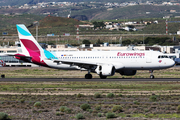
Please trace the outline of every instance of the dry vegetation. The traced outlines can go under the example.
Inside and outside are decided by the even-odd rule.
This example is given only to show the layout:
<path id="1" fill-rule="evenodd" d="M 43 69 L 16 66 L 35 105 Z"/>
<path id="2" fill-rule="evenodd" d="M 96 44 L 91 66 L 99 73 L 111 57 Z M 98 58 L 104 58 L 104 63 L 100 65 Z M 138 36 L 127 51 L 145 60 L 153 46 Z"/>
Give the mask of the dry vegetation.
<path id="1" fill-rule="evenodd" d="M 112 119 L 138 119 L 180 119 L 180 86 L 180 82 L 176 81 L 160 82 L 149 82 L 145 81 L 133 82 L 118 81 L 114 82 L 109 81 L 103 82 L 94 81 L 92 82 L 88 81 L 80 82 L 68 82 L 63 81 L 59 82 L 0 82 L 0 111 L 8 114 L 8 118 L 13 119 L 22 119 L 53 120 L 64 119 L 68 120 L 84 118 L 85 119 L 97 120 Z M 52 77 L 51 74 L 55 77 L 62 75 L 65 77 L 71 74 L 71 77 L 83 77 L 86 72 L 74 71 L 69 71 L 55 70 L 44 68 L 4 68 L 0 70 L 1 74 L 6 72 L 6 77 L 25 77 L 26 75 L 30 75 L 27 77 L 31 77 L 38 75 L 38 77 L 43 77 L 44 74 L 47 77 Z M 163 70 L 155 73 L 156 76 L 161 77 L 165 76 L 172 77 L 179 77 L 179 68 L 173 69 Z M 148 77 L 149 73 L 146 71 L 140 71 L 140 73 L 138 72 L 136 77 Z M 73 74 L 76 74 L 80 72 L 79 76 L 73 76 Z"/>

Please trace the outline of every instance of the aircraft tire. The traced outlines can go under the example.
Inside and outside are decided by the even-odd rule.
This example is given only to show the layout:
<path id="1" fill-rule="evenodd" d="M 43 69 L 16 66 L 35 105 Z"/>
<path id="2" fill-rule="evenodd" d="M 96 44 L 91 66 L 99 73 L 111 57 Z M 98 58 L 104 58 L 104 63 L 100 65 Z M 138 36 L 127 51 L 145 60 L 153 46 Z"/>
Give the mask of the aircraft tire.
<path id="1" fill-rule="evenodd" d="M 154 75 L 150 75 L 150 78 L 153 79 L 154 79 Z"/>
<path id="2" fill-rule="evenodd" d="M 85 77 L 85 79 L 92 79 L 92 75 L 90 74 L 86 74 Z"/>
<path id="3" fill-rule="evenodd" d="M 101 80 L 102 79 L 106 79 L 107 77 L 108 76 L 104 76 L 100 75 Z"/>
<path id="4" fill-rule="evenodd" d="M 5 75 L 3 74 L 2 73 L 1 78 L 5 78 Z"/>

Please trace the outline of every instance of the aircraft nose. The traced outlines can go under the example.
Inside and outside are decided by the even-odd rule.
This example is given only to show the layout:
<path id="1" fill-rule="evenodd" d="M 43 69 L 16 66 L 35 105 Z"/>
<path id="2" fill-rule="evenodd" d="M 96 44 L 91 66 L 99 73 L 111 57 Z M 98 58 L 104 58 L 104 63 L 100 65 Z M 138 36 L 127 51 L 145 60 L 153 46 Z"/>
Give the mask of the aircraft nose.
<path id="1" fill-rule="evenodd" d="M 168 64 L 171 68 L 172 67 L 175 65 L 175 61 L 171 59 L 169 59 Z"/>

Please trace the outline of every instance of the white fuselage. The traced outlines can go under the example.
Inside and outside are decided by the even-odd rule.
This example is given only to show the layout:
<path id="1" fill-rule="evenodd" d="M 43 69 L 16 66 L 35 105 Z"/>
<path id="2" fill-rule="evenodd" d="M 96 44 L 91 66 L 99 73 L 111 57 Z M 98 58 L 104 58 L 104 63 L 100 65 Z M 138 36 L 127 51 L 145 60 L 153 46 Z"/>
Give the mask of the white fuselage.
<path id="1" fill-rule="evenodd" d="M 171 67 L 174 65 L 174 61 L 168 58 L 163 58 L 158 56 L 164 56 L 166 55 L 160 52 L 150 51 L 75 51 L 73 52 L 51 52 L 55 57 L 46 58 L 50 60 L 45 60 L 45 61 L 49 67 L 52 67 L 58 69 L 79 69 L 81 68 L 75 65 L 74 67 L 73 64 L 58 64 L 52 61 L 54 60 L 71 61 L 75 61 L 85 63 L 83 62 L 89 63 L 104 64 L 111 64 L 115 66 L 116 70 L 121 69 L 143 70 L 152 70 L 163 69 Z"/>

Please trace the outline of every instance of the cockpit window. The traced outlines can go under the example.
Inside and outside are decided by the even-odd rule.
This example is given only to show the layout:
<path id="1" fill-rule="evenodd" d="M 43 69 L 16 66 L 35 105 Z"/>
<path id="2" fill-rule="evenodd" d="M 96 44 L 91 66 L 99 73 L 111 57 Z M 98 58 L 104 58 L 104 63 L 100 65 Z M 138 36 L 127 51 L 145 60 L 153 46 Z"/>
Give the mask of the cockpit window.
<path id="1" fill-rule="evenodd" d="M 168 56 L 164 55 L 160 55 L 162 56 L 158 56 L 158 58 L 168 58 Z"/>

